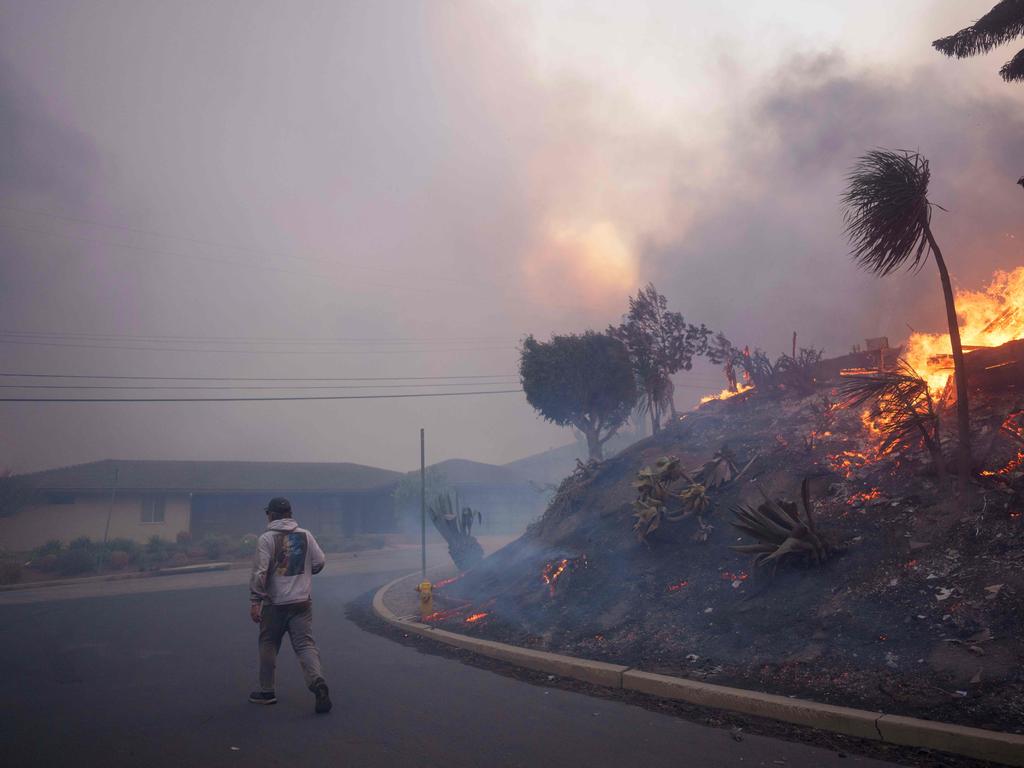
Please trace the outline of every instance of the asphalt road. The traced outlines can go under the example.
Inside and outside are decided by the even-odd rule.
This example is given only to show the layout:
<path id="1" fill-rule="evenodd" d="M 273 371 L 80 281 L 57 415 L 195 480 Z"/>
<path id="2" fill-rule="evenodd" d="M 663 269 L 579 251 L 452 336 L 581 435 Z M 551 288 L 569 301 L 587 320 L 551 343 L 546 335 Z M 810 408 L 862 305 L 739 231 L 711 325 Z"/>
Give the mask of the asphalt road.
<path id="1" fill-rule="evenodd" d="M 624 703 L 524 682 L 413 649 L 364 631 L 345 618 L 345 604 L 395 575 L 395 563 L 384 558 L 375 573 L 372 561 L 316 577 L 314 588 L 314 624 L 335 706 L 331 714 L 317 716 L 287 641 L 278 666 L 278 705 L 263 708 L 246 702 L 256 676 L 256 627 L 248 621 L 245 586 L 189 579 L 184 590 L 169 582 L 124 593 L 124 585 L 99 585 L 90 597 L 39 596 L 37 601 L 0 600 L 0 653 L 5 669 L 0 678 L 0 740 L 3 763 L 10 766 L 247 766 L 528 766 L 703 767 L 770 766 L 881 766 L 889 764 L 749 734 L 735 742 L 727 730 L 707 727 Z"/>

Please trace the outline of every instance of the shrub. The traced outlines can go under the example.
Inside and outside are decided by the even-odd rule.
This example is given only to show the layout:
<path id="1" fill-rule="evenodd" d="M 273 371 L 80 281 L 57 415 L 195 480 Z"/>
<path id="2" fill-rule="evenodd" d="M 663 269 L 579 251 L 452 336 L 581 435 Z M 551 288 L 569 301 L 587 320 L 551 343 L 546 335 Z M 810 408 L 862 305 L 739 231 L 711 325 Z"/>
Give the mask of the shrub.
<path id="1" fill-rule="evenodd" d="M 139 556 L 141 548 L 139 544 L 134 540 L 122 537 L 111 539 L 107 542 L 105 546 L 110 552 L 119 551 L 127 554 L 132 562 Z"/>
<path id="2" fill-rule="evenodd" d="M 228 537 L 220 535 L 207 535 L 200 543 L 205 552 L 206 556 L 210 559 L 215 560 L 220 558 L 231 549 L 231 541 Z"/>
<path id="3" fill-rule="evenodd" d="M 248 533 L 243 536 L 241 540 L 241 547 L 246 553 L 250 554 L 255 551 L 259 536 L 253 533 Z"/>
<path id="4" fill-rule="evenodd" d="M 86 549 L 79 548 L 75 549 L 70 549 L 56 558 L 56 569 L 61 575 L 68 576 L 77 575 L 90 572 L 95 571 L 96 567 L 96 557 Z"/>
<path id="5" fill-rule="evenodd" d="M 177 533 L 176 537 L 176 541 L 179 546 L 186 546 L 192 541 L 192 537 L 190 531 L 182 530 Z"/>
<path id="6" fill-rule="evenodd" d="M 22 567 L 20 563 L 13 561 L 0 562 L 0 584 L 13 584 L 21 581 L 22 571 Z"/>
<path id="7" fill-rule="evenodd" d="M 169 555 L 173 545 L 169 542 L 157 535 L 153 535 L 148 541 L 145 548 L 146 553 L 150 555 L 157 560 L 161 560 L 166 559 Z"/>
<path id="8" fill-rule="evenodd" d="M 50 553 L 37 558 L 33 562 L 34 566 L 43 571 L 53 571 L 56 567 L 57 561 L 59 556 L 55 554 Z"/>
<path id="9" fill-rule="evenodd" d="M 172 554 L 167 564 L 170 567 L 179 567 L 189 565 L 189 557 L 183 552 L 179 551 Z"/>
<path id="10" fill-rule="evenodd" d="M 87 550 L 91 549 L 93 545 L 91 539 L 86 536 L 82 536 L 71 541 L 68 546 L 69 550 L 73 550 L 82 549 Z"/>
<path id="11" fill-rule="evenodd" d="M 34 550 L 34 555 L 38 558 L 42 558 L 48 555 L 59 555 L 63 550 L 63 543 L 58 539 L 52 539 Z"/>
<path id="12" fill-rule="evenodd" d="M 112 550 L 108 557 L 108 562 L 111 568 L 118 570 L 124 569 L 131 561 L 131 557 L 128 552 L 121 550 Z"/>

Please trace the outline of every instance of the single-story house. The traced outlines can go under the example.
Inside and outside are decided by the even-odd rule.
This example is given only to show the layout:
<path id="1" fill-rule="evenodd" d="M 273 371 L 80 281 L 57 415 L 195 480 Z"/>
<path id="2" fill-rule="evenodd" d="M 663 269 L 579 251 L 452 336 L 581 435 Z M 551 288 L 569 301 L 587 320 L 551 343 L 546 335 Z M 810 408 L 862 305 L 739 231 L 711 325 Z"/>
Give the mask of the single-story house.
<path id="1" fill-rule="evenodd" d="M 14 551 L 28 550 L 54 538 L 67 542 L 82 536 L 97 541 L 123 537 L 143 543 L 155 535 L 173 541 L 180 532 L 189 532 L 195 541 L 211 534 L 242 535 L 261 531 L 266 523 L 263 510 L 271 496 L 285 496 L 291 500 L 295 517 L 319 536 L 347 537 L 363 533 L 387 533 L 396 530 L 392 493 L 402 473 L 350 463 L 295 463 L 273 462 L 105 460 L 16 476 L 24 489 L 24 501 L 0 525 L 0 547 Z"/>

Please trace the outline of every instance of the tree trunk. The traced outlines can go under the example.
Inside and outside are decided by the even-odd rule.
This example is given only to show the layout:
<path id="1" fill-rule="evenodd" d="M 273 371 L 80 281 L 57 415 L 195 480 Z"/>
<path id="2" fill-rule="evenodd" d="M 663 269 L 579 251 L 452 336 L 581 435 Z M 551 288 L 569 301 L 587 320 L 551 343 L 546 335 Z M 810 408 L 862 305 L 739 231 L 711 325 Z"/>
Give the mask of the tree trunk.
<path id="1" fill-rule="evenodd" d="M 926 220 L 925 225 L 925 233 L 935 258 L 936 265 L 939 271 L 945 303 L 954 364 L 954 376 L 957 400 L 958 454 L 958 495 L 963 503 L 967 503 L 967 494 L 972 465 L 970 441 L 971 437 L 970 432 L 967 373 L 961 342 L 954 296 L 948 271 L 938 245 Z"/>
<path id="2" fill-rule="evenodd" d="M 588 428 L 585 432 L 587 442 L 589 459 L 600 462 L 603 461 L 603 447 L 599 437 L 597 428 Z"/>
<path id="3" fill-rule="evenodd" d="M 652 430 L 652 435 L 657 435 L 660 428 L 660 415 L 658 412 L 658 407 L 652 397 L 649 401 L 649 406 Z"/>

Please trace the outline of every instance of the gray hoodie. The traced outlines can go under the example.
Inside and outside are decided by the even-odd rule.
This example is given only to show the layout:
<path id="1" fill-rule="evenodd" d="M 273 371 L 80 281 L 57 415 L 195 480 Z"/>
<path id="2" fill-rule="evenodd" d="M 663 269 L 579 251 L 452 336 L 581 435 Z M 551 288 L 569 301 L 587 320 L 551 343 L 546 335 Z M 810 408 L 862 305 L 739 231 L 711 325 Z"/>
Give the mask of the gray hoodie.
<path id="1" fill-rule="evenodd" d="M 312 534 L 299 526 L 294 519 L 286 518 L 270 522 L 266 530 L 259 538 L 250 581 L 251 601 L 280 605 L 299 603 L 309 601 L 311 593 L 311 575 L 321 572 L 325 563 L 325 555 Z"/>

